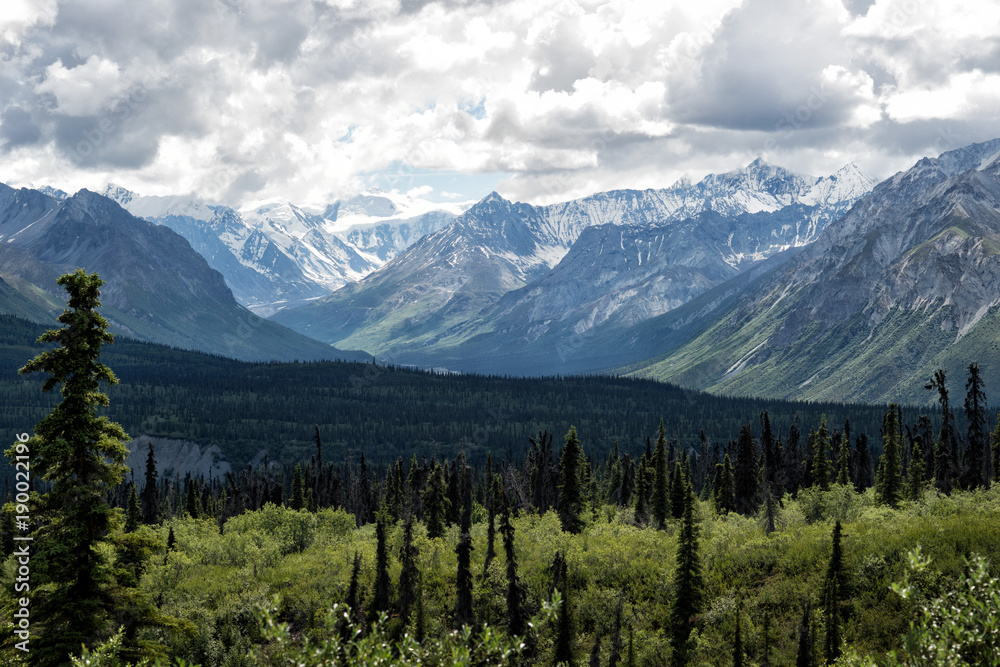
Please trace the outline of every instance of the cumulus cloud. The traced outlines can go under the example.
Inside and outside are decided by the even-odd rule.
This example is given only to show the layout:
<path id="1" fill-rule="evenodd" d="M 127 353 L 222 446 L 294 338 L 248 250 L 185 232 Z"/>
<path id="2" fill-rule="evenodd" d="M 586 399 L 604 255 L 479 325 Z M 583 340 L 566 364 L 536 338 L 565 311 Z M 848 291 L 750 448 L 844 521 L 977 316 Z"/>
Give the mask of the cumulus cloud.
<path id="1" fill-rule="evenodd" d="M 663 187 L 685 173 L 693 177 L 743 166 L 757 156 L 810 174 L 828 173 L 852 159 L 883 177 L 928 153 L 999 135 L 1000 8 L 991 0 L 719 0 L 652 3 L 641 0 L 447 0 L 150 0 L 141 4 L 120 0 L 8 0 L 0 24 L 0 180 L 96 188 L 108 179 L 151 194 L 190 192 L 229 203 L 276 197 L 311 204 L 395 180 L 405 189 L 444 199 L 481 196 L 496 186 L 505 195 L 537 202 L 554 201 L 614 187 Z"/>

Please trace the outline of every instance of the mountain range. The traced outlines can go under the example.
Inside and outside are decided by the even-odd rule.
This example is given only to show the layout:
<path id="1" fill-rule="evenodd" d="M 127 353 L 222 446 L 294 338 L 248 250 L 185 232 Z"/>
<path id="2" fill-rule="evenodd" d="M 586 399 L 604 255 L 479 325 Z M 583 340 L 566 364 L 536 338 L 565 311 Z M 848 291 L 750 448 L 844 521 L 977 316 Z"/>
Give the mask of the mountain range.
<path id="1" fill-rule="evenodd" d="M 109 183 L 103 194 L 136 216 L 167 227 L 184 237 L 226 280 L 238 302 L 265 316 L 281 308 L 315 299 L 371 273 L 422 236 L 449 224 L 463 209 L 463 205 L 440 205 L 395 193 L 372 191 L 316 209 L 279 201 L 252 203 L 237 209 L 210 204 L 188 196 L 143 196 Z"/>
<path id="2" fill-rule="evenodd" d="M 934 397 L 923 386 L 938 367 L 963 383 L 969 363 L 977 362 L 988 387 L 1000 384 L 1000 359 L 996 353 L 1000 335 L 1000 141 L 996 139 L 926 158 L 883 182 L 799 254 L 746 287 L 733 299 L 701 315 L 701 330 L 688 341 L 659 358 L 625 369 L 636 375 L 666 379 L 717 392 L 811 399 L 926 402 Z"/>
<path id="3" fill-rule="evenodd" d="M 104 194 L 0 189 L 0 310 L 41 321 L 62 306 L 54 276 L 78 264 L 102 272 L 109 317 L 119 331 L 149 340 L 244 358 L 322 358 L 350 348 L 394 363 L 472 372 L 529 375 L 612 373 L 654 378 L 712 392 L 800 399 L 929 402 L 933 397 L 922 387 L 937 367 L 958 378 L 976 361 L 988 384 L 1000 382 L 1000 360 L 994 362 L 1000 331 L 1000 138 L 930 157 L 878 184 L 852 164 L 827 177 L 806 177 L 757 159 L 744 168 L 661 189 L 612 191 L 545 207 L 510 201 L 495 192 L 463 211 L 388 193 L 371 192 L 314 209 L 276 201 L 233 208 L 211 205 L 190 197 L 150 197 L 110 185 Z M 248 335 L 237 349 L 222 343 L 240 321 Z M 247 307 L 271 318 L 265 323 Z"/>
<path id="4" fill-rule="evenodd" d="M 376 272 L 321 299 L 276 313 L 272 319 L 314 338 L 342 346 L 364 350 L 387 360 L 467 371 L 537 374 L 605 370 L 609 366 L 603 351 L 587 362 L 574 353 L 576 339 L 609 320 L 630 326 L 673 309 L 761 263 L 811 243 L 826 226 L 839 217 L 875 183 L 852 164 L 825 178 L 805 177 L 756 159 L 745 168 L 693 182 L 683 180 L 668 189 L 612 191 L 557 205 L 539 207 L 508 201 L 494 192 L 439 231 L 425 237 Z"/>
<path id="5" fill-rule="evenodd" d="M 167 228 L 136 218 L 107 197 L 85 190 L 63 198 L 24 188 L 16 190 L 0 184 L 0 307 L 4 312 L 49 324 L 65 305 L 65 291 L 55 283 L 58 275 L 82 267 L 89 272 L 97 271 L 105 282 L 102 292 L 102 311 L 115 332 L 144 340 L 247 360 L 359 359 L 366 355 L 342 352 L 259 317 L 236 302 L 222 275 L 211 267 L 184 238 Z"/>

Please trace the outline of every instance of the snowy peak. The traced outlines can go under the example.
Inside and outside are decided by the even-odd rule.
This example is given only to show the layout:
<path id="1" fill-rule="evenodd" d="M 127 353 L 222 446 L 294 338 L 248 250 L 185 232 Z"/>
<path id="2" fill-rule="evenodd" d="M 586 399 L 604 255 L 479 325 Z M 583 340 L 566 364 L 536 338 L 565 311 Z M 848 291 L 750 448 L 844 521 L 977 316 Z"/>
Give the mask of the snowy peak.
<path id="1" fill-rule="evenodd" d="M 136 196 L 133 192 L 121 186 L 109 182 L 101 195 L 113 200 L 123 207 L 130 203 Z"/>

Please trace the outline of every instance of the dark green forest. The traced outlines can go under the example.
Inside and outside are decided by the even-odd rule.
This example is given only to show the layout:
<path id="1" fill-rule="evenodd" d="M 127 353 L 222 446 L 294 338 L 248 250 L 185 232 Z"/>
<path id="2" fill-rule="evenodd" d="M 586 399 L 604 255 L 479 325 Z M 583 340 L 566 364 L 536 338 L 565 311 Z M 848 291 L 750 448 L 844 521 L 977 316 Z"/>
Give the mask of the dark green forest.
<path id="1" fill-rule="evenodd" d="M 120 338 L 104 349 L 102 358 L 121 380 L 107 391 L 111 401 L 107 414 L 130 434 L 185 439 L 204 444 L 218 444 L 234 468 L 242 468 L 263 449 L 273 461 L 291 463 L 307 459 L 313 451 L 314 424 L 319 426 L 330 459 L 346 457 L 348 449 L 381 466 L 412 455 L 453 457 L 463 447 L 470 462 L 482 465 L 488 450 L 512 460 L 522 456 L 527 438 L 541 430 L 564 434 L 572 424 L 593 454 L 605 455 L 617 440 L 620 451 L 638 456 L 661 419 L 681 450 L 698 450 L 703 429 L 711 442 L 724 444 L 739 434 L 741 427 L 768 409 L 776 429 L 787 432 L 797 414 L 802 425 L 817 425 L 825 414 L 832 428 L 842 428 L 848 416 L 856 433 L 878 433 L 886 406 L 853 406 L 713 396 L 654 381 L 605 377 L 506 378 L 423 372 L 418 370 L 345 362 L 249 363 Z M 36 324 L 0 315 L 0 391 L 5 398 L 0 427 L 15 433 L 29 428 L 50 410 L 56 397 L 40 394 L 41 378 L 17 376 L 16 370 L 42 349 L 35 341 L 43 329 Z M 919 410 L 905 408 L 906 423 L 915 423 Z"/>
<path id="2" fill-rule="evenodd" d="M 0 529 L 0 603 L 4 608 L 3 661 L 26 658 L 18 643 L 31 631 L 30 664 L 384 665 L 874 665 L 1000 665 L 1000 540 L 1000 435 L 974 362 L 965 378 L 928 377 L 929 408 L 806 404 L 709 396 L 653 382 L 594 377 L 525 379 L 466 376 L 351 363 L 249 364 L 120 339 L 112 345 L 96 309 L 99 279 L 81 272 L 64 277 L 75 302 L 40 347 L 35 326 L 6 317 L 0 329 L 8 433 L 34 432 L 6 452 L 11 465 L 30 460 L 31 489 L 8 482 Z M 162 475 L 150 444 L 143 475 L 125 476 L 125 432 L 217 443 L 237 466 L 224 477 Z M 29 591 L 20 588 L 26 530 L 33 535 Z M 248 464 L 260 448 L 270 455 L 265 465 Z"/>

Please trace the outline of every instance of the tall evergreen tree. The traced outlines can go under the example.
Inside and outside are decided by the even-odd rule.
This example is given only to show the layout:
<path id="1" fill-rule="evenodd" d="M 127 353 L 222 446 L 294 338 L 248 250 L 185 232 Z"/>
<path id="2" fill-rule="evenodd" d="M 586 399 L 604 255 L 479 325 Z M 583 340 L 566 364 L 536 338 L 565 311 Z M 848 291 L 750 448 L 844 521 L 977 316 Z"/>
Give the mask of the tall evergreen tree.
<path id="1" fill-rule="evenodd" d="M 901 478 L 900 447 L 900 438 L 897 420 L 896 404 L 891 404 L 885 416 L 883 430 L 883 452 L 879 466 L 876 483 L 876 491 L 880 502 L 892 506 L 897 504 L 901 496 L 902 487 Z"/>
<path id="2" fill-rule="evenodd" d="M 493 560 L 496 555 L 495 545 L 496 523 L 496 509 L 499 499 L 501 489 L 499 476 L 493 473 L 492 458 L 488 456 L 487 463 L 487 474 L 488 486 L 486 494 L 488 523 L 487 528 L 487 549 L 484 562 L 483 576 L 485 577 Z"/>
<path id="3" fill-rule="evenodd" d="M 304 485 L 303 481 L 301 465 L 296 463 L 293 471 L 292 492 L 292 497 L 290 503 L 290 508 L 294 510 L 302 510 L 305 506 Z"/>
<path id="4" fill-rule="evenodd" d="M 661 418 L 659 425 L 656 443 L 653 453 L 653 468 L 654 472 L 652 494 L 652 511 L 654 521 L 658 527 L 662 528 L 670 514 L 668 475 L 668 457 L 666 449 L 666 442 L 664 425 Z"/>
<path id="5" fill-rule="evenodd" d="M 811 475 L 813 484 L 820 486 L 821 490 L 825 491 L 829 489 L 830 476 L 830 462 L 828 456 L 828 451 L 830 447 L 830 439 L 827 426 L 826 416 L 822 414 L 820 427 L 813 440 L 812 457 L 812 466 Z"/>
<path id="6" fill-rule="evenodd" d="M 527 628 L 527 616 L 525 608 L 526 600 L 526 588 L 519 578 L 517 572 L 517 561 L 515 547 L 515 530 L 511 520 L 511 513 L 509 503 L 505 491 L 501 488 L 501 521 L 500 528 L 506 560 L 506 568 L 508 583 L 507 595 L 508 619 L 508 633 L 512 636 L 525 637 Z"/>
<path id="7" fill-rule="evenodd" d="M 471 553 L 473 549 L 471 534 L 473 494 L 471 469 L 466 465 L 464 452 L 460 452 L 452 481 L 460 488 L 461 511 L 460 516 L 460 539 L 455 549 L 457 557 L 455 625 L 459 627 L 466 626 L 474 627 L 476 623 L 473 608 L 473 579 L 471 571 Z"/>
<path id="8" fill-rule="evenodd" d="M 413 519 L 409 516 L 404 525 L 404 532 L 401 559 L 401 569 L 398 588 L 398 605 L 400 617 L 404 626 L 408 621 L 417 601 L 417 584 L 419 573 L 416 560 L 420 550 L 413 544 Z"/>
<path id="9" fill-rule="evenodd" d="M 620 661 L 623 644 L 621 635 L 622 625 L 622 600 L 620 597 L 616 605 L 615 616 L 615 620 L 612 633 L 611 644 L 611 648 L 608 665 L 607 667 L 618 667 Z"/>
<path id="10" fill-rule="evenodd" d="M 837 660 L 841 652 L 841 605 L 846 593 L 846 578 L 841 541 L 842 533 L 841 523 L 837 519 L 832 534 L 832 551 L 826 574 L 824 586 L 824 619 L 826 628 L 825 647 L 824 655 L 827 663 L 832 664 Z"/>
<path id="11" fill-rule="evenodd" d="M 968 368 L 969 375 L 966 385 L 967 393 L 964 408 L 968 423 L 966 457 L 963 481 L 964 488 L 973 489 L 984 486 L 987 480 L 986 471 L 987 451 L 986 404 L 986 397 L 983 387 L 983 382 L 977 363 L 971 363 Z"/>
<path id="12" fill-rule="evenodd" d="M 361 625 L 364 617 L 363 602 L 363 593 L 360 583 L 360 575 L 362 560 L 358 551 L 355 551 L 352 564 L 352 570 L 346 603 L 348 607 L 351 620 L 355 625 Z M 344 639 L 347 639 L 346 632 L 346 624 L 343 625 L 341 634 Z"/>
<path id="13" fill-rule="evenodd" d="M 574 652 L 574 641 L 575 633 L 570 596 L 570 585 L 565 557 L 560 558 L 557 551 L 556 566 L 560 570 L 557 574 L 558 585 L 561 595 L 561 600 L 558 612 L 553 661 L 554 665 L 566 665 L 566 667 L 573 667 L 576 663 Z"/>
<path id="14" fill-rule="evenodd" d="M 423 502 L 428 538 L 434 538 L 441 537 L 444 533 L 446 518 L 450 502 L 448 498 L 443 466 L 436 461 L 430 475 L 423 496 Z"/>
<path id="15" fill-rule="evenodd" d="M 160 519 L 160 510 L 156 463 L 153 444 L 149 441 L 145 472 L 145 483 L 142 493 L 142 523 L 149 525 L 157 524 Z"/>
<path id="16" fill-rule="evenodd" d="M 386 538 L 386 522 L 387 518 L 384 513 L 380 512 L 376 514 L 376 573 L 374 585 L 374 592 L 371 611 L 373 620 L 381 612 L 390 612 L 390 597 L 391 583 L 388 571 L 388 552 Z"/>
<path id="17" fill-rule="evenodd" d="M 942 411 L 942 422 L 938 440 L 935 447 L 935 461 L 934 465 L 935 485 L 942 493 L 950 493 L 956 481 L 957 457 L 957 437 L 954 430 L 953 415 L 950 408 L 949 397 L 946 382 L 946 372 L 939 368 L 925 388 L 937 391 Z"/>
<path id="18" fill-rule="evenodd" d="M 798 628 L 798 641 L 797 648 L 796 667 L 814 667 L 814 639 L 812 623 L 811 603 L 807 600 L 803 606 L 803 615 Z"/>
<path id="19" fill-rule="evenodd" d="M 703 593 L 703 584 L 697 538 L 698 530 L 694 517 L 695 497 L 688 483 L 684 514 L 678 540 L 674 586 L 675 590 L 675 598 L 671 607 L 669 622 L 674 659 L 673 664 L 686 665 L 689 653 L 688 641 L 697 615 L 701 609 Z"/>
<path id="20" fill-rule="evenodd" d="M 118 604 L 118 591 L 106 553 L 115 516 L 106 496 L 124 478 L 127 436 L 121 426 L 98 414 L 99 409 L 110 404 L 107 395 L 101 392 L 101 381 L 113 386 L 118 380 L 109 368 L 98 361 L 102 346 L 114 342 L 106 320 L 99 314 L 101 278 L 80 269 L 57 280 L 69 295 L 67 308 L 57 319 L 64 327 L 45 331 L 37 342 L 59 345 L 34 357 L 18 371 L 22 374 L 41 372 L 49 374 L 41 388 L 46 394 L 61 384 L 61 401 L 34 427 L 35 435 L 26 443 L 32 457 L 31 466 L 34 477 L 47 483 L 49 491 L 36 497 L 32 516 L 41 524 L 34 534 L 31 570 L 31 628 L 34 640 L 30 657 L 34 665 L 65 664 L 68 654 L 77 652 L 83 642 L 91 646 L 109 636 Z M 15 447 L 6 453 L 13 460 Z"/>
<path id="21" fill-rule="evenodd" d="M 142 519 L 142 512 L 140 506 L 139 499 L 135 484 L 131 482 L 126 515 L 125 532 L 132 532 L 136 530 Z"/>
<path id="22" fill-rule="evenodd" d="M 803 482 L 803 467 L 804 457 L 801 447 L 800 440 L 799 417 L 797 413 L 789 429 L 788 436 L 784 444 L 782 460 L 783 466 L 783 475 L 786 491 L 795 495 L 801 487 Z"/>
<path id="23" fill-rule="evenodd" d="M 722 464 L 716 464 L 716 476 L 713 484 L 714 488 L 714 504 L 716 512 L 721 515 L 735 510 L 734 477 L 728 451 L 726 452 Z"/>
<path id="24" fill-rule="evenodd" d="M 761 415 L 761 446 L 764 463 L 763 470 L 763 482 L 773 496 L 780 499 L 783 493 L 781 451 L 773 432 L 768 412 L 765 410 Z"/>
<path id="25" fill-rule="evenodd" d="M 582 497 L 580 467 L 582 452 L 576 431 L 575 426 L 571 426 L 569 431 L 565 437 L 565 443 L 560 458 L 559 515 L 563 531 L 573 533 L 579 533 L 583 526 L 582 515 Z"/>
<path id="26" fill-rule="evenodd" d="M 674 463 L 670 478 L 670 512 L 669 516 L 674 519 L 682 519 L 685 503 L 685 485 L 682 479 L 684 475 L 681 467 L 681 463 L 678 461 Z"/>
<path id="27" fill-rule="evenodd" d="M 850 460 L 851 456 L 850 439 L 850 433 L 849 429 L 845 429 L 845 431 L 841 437 L 838 450 L 837 473 L 836 483 L 840 485 L 846 485 L 850 483 Z"/>
<path id="28" fill-rule="evenodd" d="M 736 511 L 745 515 L 752 515 L 756 510 L 759 503 L 759 486 L 758 481 L 759 469 L 757 447 L 757 443 L 751 422 L 742 426 L 737 446 L 735 467 L 733 471 Z"/>

